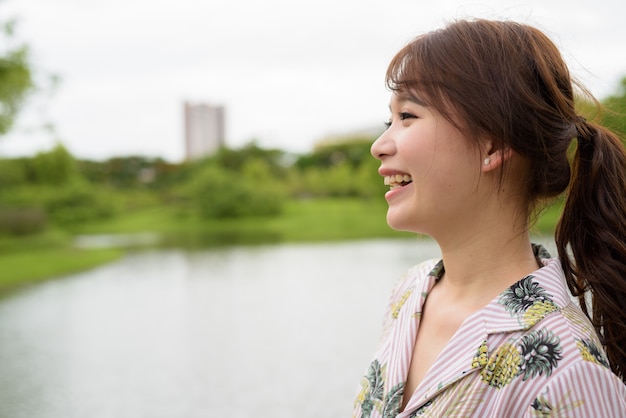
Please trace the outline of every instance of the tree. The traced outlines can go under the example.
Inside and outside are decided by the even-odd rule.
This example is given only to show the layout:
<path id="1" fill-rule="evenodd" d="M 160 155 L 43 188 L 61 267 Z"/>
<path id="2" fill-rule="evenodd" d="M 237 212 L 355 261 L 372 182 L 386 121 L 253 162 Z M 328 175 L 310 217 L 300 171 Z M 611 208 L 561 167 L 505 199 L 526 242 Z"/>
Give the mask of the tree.
<path id="1" fill-rule="evenodd" d="M 322 168 L 326 168 L 345 163 L 349 163 L 352 168 L 356 168 L 364 161 L 372 158 L 370 152 L 370 147 L 375 138 L 357 136 L 355 137 L 347 137 L 339 142 L 322 145 L 316 148 L 312 154 L 303 155 L 298 158 L 294 165 L 298 168 L 304 170 L 313 167 Z"/>
<path id="2" fill-rule="evenodd" d="M 52 150 L 38 153 L 31 160 L 30 169 L 31 179 L 33 183 L 60 186 L 67 184 L 73 179 L 79 177 L 79 173 L 77 167 L 75 159 L 73 157 L 62 144 L 57 144 Z"/>
<path id="3" fill-rule="evenodd" d="M 603 100 L 602 103 L 608 111 L 605 111 L 602 115 L 602 124 L 615 132 L 621 136 L 622 140 L 626 140 L 626 78 L 623 78 L 620 85 L 617 93 Z"/>
<path id="4" fill-rule="evenodd" d="M 271 168 L 265 160 L 258 158 L 254 158 L 243 163 L 240 172 L 226 167 L 215 161 L 210 161 L 198 170 L 184 188 L 184 194 L 190 204 L 203 218 L 238 218 L 250 216 L 271 216 L 278 215 L 282 210 L 286 198 L 282 185 L 275 178 L 271 172 Z"/>
<path id="5" fill-rule="evenodd" d="M 12 126 L 18 112 L 21 108 L 27 96 L 32 90 L 34 86 L 30 64 L 28 58 L 28 49 L 26 45 L 15 43 L 14 35 L 16 23 L 15 19 L 5 22 L 0 22 L 0 36 L 6 38 L 7 49 L 0 52 L 0 135 L 6 134 Z"/>

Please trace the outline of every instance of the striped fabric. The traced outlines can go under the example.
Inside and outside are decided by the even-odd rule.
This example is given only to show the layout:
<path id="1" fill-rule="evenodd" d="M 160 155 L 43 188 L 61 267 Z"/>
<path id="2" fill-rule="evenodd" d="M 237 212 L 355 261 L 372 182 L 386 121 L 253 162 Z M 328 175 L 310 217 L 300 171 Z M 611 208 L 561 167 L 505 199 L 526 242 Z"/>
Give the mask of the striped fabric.
<path id="1" fill-rule="evenodd" d="M 353 418 L 469 417 L 626 417 L 626 386 L 612 373 L 593 327 L 579 308 L 572 300 L 568 292 L 560 262 L 551 258 L 541 247 L 535 247 L 544 266 L 508 289 L 481 310 L 468 317 L 448 343 L 414 392 L 404 410 L 400 410 L 423 303 L 429 291 L 443 272 L 442 262 L 428 261 L 408 271 L 393 292 L 386 315 L 379 349 L 364 376 L 355 402 Z"/>

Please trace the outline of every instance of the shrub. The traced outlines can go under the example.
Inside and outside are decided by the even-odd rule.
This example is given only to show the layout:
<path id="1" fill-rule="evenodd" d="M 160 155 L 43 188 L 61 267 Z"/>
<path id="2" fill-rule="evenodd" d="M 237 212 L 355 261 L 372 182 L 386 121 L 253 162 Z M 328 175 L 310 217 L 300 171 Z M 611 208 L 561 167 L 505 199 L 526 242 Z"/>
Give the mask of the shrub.
<path id="1" fill-rule="evenodd" d="M 13 209 L 24 208 L 36 208 L 45 213 L 48 220 L 59 225 L 67 225 L 111 216 L 118 212 L 118 204 L 111 192 L 101 187 L 95 187 L 83 181 L 77 180 L 61 186 L 41 185 L 22 186 L 0 191 L 0 201 L 4 207 Z"/>
<path id="2" fill-rule="evenodd" d="M 226 169 L 216 164 L 208 165 L 198 172 L 185 189 L 184 194 L 188 201 L 198 212 L 203 218 L 233 218 L 249 216 L 272 216 L 280 213 L 285 201 L 285 194 L 282 187 L 271 175 L 262 161 L 252 161 L 244 166 L 241 172 Z"/>
<path id="3" fill-rule="evenodd" d="M 47 217 L 45 212 L 39 208 L 0 208 L 0 235 L 5 235 L 20 236 L 39 233 L 45 230 L 47 223 Z"/>
<path id="4" fill-rule="evenodd" d="M 116 200 L 112 198 L 111 194 L 103 188 L 97 188 L 89 185 L 83 182 L 75 182 L 48 194 L 44 203 L 46 211 L 52 221 L 61 225 L 66 225 L 78 223 L 90 220 L 100 219 L 109 217 L 115 214 L 118 210 Z"/>

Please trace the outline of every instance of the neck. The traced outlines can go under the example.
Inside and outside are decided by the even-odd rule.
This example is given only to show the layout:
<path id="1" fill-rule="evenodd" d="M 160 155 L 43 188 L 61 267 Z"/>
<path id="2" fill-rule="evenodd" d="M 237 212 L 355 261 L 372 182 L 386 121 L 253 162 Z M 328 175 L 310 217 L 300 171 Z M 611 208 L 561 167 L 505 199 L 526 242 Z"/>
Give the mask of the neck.
<path id="1" fill-rule="evenodd" d="M 474 222 L 478 227 L 467 227 L 456 232 L 454 238 L 437 240 L 441 248 L 445 271 L 444 276 L 438 285 L 451 303 L 458 303 L 478 309 L 484 306 L 505 289 L 537 269 L 538 265 L 533 252 L 527 227 L 520 229 L 514 221 L 501 216 L 492 217 L 486 222 Z"/>

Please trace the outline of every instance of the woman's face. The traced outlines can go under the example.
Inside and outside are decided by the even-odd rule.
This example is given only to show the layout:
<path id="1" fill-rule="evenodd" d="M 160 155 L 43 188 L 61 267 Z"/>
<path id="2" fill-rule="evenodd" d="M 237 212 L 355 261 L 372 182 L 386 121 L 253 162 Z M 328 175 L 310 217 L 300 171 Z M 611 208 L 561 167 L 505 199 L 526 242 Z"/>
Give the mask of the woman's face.
<path id="1" fill-rule="evenodd" d="M 440 114 L 416 98 L 406 98 L 393 94 L 390 105 L 391 115 L 387 130 L 374 143 L 371 148 L 372 155 L 381 161 L 379 172 L 390 189 L 385 195 L 388 205 L 387 222 L 392 228 L 426 234 L 435 237 L 463 226 L 463 222 L 471 222 L 473 212 L 480 209 L 478 188 L 482 160 L 478 147 Z"/>

